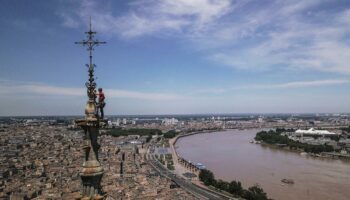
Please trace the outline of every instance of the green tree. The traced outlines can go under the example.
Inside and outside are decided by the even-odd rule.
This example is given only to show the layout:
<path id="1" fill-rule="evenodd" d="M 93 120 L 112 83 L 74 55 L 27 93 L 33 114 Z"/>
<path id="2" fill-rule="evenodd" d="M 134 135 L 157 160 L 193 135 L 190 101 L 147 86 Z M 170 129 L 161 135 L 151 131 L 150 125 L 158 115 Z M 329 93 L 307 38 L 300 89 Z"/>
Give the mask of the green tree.
<path id="1" fill-rule="evenodd" d="M 215 187 L 219 189 L 224 191 L 228 191 L 229 189 L 229 183 L 220 179 L 216 182 L 216 183 Z"/>
<path id="2" fill-rule="evenodd" d="M 251 187 L 246 190 L 242 188 L 241 182 L 237 181 L 232 181 L 229 183 L 225 181 L 221 180 L 216 180 L 213 173 L 210 170 L 204 169 L 200 171 L 199 176 L 199 180 L 203 182 L 206 186 L 212 186 L 218 189 L 231 193 L 231 194 L 239 196 L 248 200 L 268 200 L 267 194 L 266 194 L 260 186 L 256 185 Z"/>
<path id="3" fill-rule="evenodd" d="M 216 181 L 213 173 L 210 171 L 206 169 L 202 169 L 204 170 L 201 170 L 199 174 L 199 178 L 204 184 L 208 186 L 210 185 L 214 186 L 216 185 Z"/>
<path id="4" fill-rule="evenodd" d="M 232 181 L 229 183 L 229 187 L 228 192 L 232 194 L 235 194 L 241 196 L 243 192 L 243 186 L 242 188 L 241 182 L 237 181 Z"/>
<path id="5" fill-rule="evenodd" d="M 253 186 L 249 188 L 247 189 L 249 190 L 244 190 L 243 194 L 243 198 L 244 198 L 248 200 L 268 200 L 268 199 L 267 195 L 259 185 L 254 185 L 256 186 Z"/>
<path id="6" fill-rule="evenodd" d="M 165 133 L 164 134 L 164 138 L 172 138 L 176 136 L 178 134 L 173 130 L 171 130 Z"/>

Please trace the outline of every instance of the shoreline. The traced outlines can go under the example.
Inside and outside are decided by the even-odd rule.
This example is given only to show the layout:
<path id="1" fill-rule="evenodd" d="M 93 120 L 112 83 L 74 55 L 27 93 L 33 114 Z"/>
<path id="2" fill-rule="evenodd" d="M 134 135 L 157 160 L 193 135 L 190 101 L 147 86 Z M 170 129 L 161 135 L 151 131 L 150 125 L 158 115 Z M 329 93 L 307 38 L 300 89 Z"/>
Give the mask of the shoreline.
<path id="1" fill-rule="evenodd" d="M 215 190 L 205 185 L 198 179 L 198 173 L 193 172 L 178 162 L 178 159 L 181 158 L 178 154 L 175 147 L 176 143 L 177 142 L 179 138 L 181 138 L 193 135 L 199 134 L 210 133 L 219 131 L 223 131 L 220 129 L 216 129 L 218 130 L 197 131 L 189 133 L 183 135 L 179 135 L 173 138 L 169 139 L 169 143 L 171 150 L 172 155 L 175 168 L 175 172 L 177 170 L 185 170 L 186 172 L 195 173 L 197 176 L 195 179 L 191 178 L 191 183 L 198 186 L 199 187 L 212 192 L 215 193 L 225 196 L 230 199 L 240 199 L 236 197 L 229 195 L 226 193 L 221 191 Z M 184 178 L 187 178 L 182 174 L 177 174 Z"/>
<path id="2" fill-rule="evenodd" d="M 209 130 L 197 131 L 191 132 L 181 135 L 179 135 L 169 140 L 170 146 L 170 147 L 174 148 L 175 153 L 177 157 L 179 157 L 175 147 L 176 143 L 180 137 L 181 138 L 182 138 L 190 136 L 199 134 L 203 134 L 217 132 L 223 132 L 231 130 L 244 130 L 259 129 L 263 130 L 264 129 L 274 129 L 272 128 L 257 128 L 253 127 L 255 128 L 245 128 L 243 129 L 239 128 L 221 129 Z M 170 142 L 171 140 L 175 140 L 171 142 Z"/>
<path id="3" fill-rule="evenodd" d="M 261 144 L 261 147 L 257 147 L 253 148 L 262 148 L 262 146 L 265 148 L 272 148 L 276 150 L 276 151 L 280 151 L 281 150 L 285 152 L 289 152 L 300 159 L 305 159 L 316 160 L 314 161 L 306 161 L 309 162 L 321 162 L 326 163 L 321 165 L 322 166 L 333 166 L 332 162 L 336 162 L 334 165 L 336 167 L 339 165 L 348 164 L 346 165 L 350 164 L 349 162 L 341 162 L 332 161 L 333 159 L 326 157 L 327 158 L 322 157 L 312 156 L 306 156 L 300 155 L 301 150 L 291 150 L 273 145 L 269 144 Z M 180 146 L 177 146 L 179 149 L 175 149 L 175 146 L 180 144 L 175 142 L 177 142 L 179 138 L 181 138 L 193 135 L 205 133 L 210 133 L 217 132 L 224 133 L 220 135 L 225 135 L 226 130 L 227 131 L 234 130 L 239 130 L 237 129 L 226 129 L 224 130 L 217 130 L 196 132 L 180 135 L 172 140 L 169 140 L 173 142 L 174 143 L 170 143 L 174 146 L 172 147 L 176 152 L 180 149 Z M 266 182 L 266 187 L 263 186 L 263 188 L 267 193 L 269 196 L 272 195 L 273 191 L 271 193 L 271 188 L 268 188 L 273 184 L 278 184 L 278 187 L 280 187 L 285 191 L 289 191 L 289 189 L 286 189 L 279 185 L 283 185 L 284 184 L 279 182 L 284 178 L 288 178 L 290 177 L 284 175 L 287 173 L 282 173 L 282 176 L 281 174 L 277 175 L 280 176 L 278 179 L 274 180 L 268 178 L 269 182 Z M 254 134 L 252 134 L 248 137 L 243 137 L 245 138 L 249 138 L 246 143 L 249 143 L 249 140 L 252 139 L 259 130 L 258 130 L 254 132 L 254 131 L 254 129 L 244 129 L 247 130 L 253 130 L 253 131 L 247 131 Z M 297 184 L 293 187 L 299 187 L 299 184 L 300 180 L 296 177 L 295 178 L 294 176 L 289 178 L 291 178 L 295 179 Z M 298 195 L 302 196 L 305 195 L 302 190 L 298 190 Z M 277 192 L 273 194 L 276 195 L 281 195 L 279 194 L 281 193 Z M 210 136 L 210 138 L 214 138 L 217 136 Z M 191 140 L 197 140 L 192 138 L 187 138 Z M 313 188 L 310 188 L 316 191 L 318 190 L 314 188 Z M 196 160 L 200 162 L 205 160 Z M 247 183 L 249 184 L 245 186 L 247 186 L 251 185 L 251 183 Z M 203 185 L 202 183 L 202 187 L 207 187 Z M 245 131 L 241 134 L 244 135 Z M 202 138 L 203 136 L 197 136 Z M 239 178 L 241 180 L 245 180 L 240 178 Z M 213 170 L 214 176 L 215 174 Z M 276 181 L 275 182 L 271 182 L 272 181 Z M 228 132 L 227 135 L 229 135 Z M 251 145 L 253 144 L 248 144 Z"/>
<path id="4" fill-rule="evenodd" d="M 315 154 L 306 152 L 300 149 L 289 149 L 289 147 L 282 147 L 275 144 L 269 144 L 262 141 L 259 145 L 274 149 L 280 150 L 288 152 L 295 153 L 302 157 L 310 157 L 316 159 L 325 160 L 323 159 L 332 160 L 341 160 L 350 161 L 350 155 L 343 155 L 339 153 L 329 152 L 323 152 L 319 154 Z M 183 157 L 179 156 L 177 151 L 176 150 L 176 144 L 178 140 L 178 139 L 194 135 L 200 134 L 204 134 L 216 132 L 223 132 L 231 130 L 243 130 L 260 129 L 258 128 L 247 128 L 243 129 L 236 128 L 232 129 L 220 129 L 212 130 L 196 131 L 176 136 L 176 137 L 169 140 L 170 146 L 172 150 L 172 155 L 174 152 L 175 156 L 175 158 L 173 154 L 174 162 L 178 163 L 178 158 L 182 158 Z M 274 129 L 272 128 L 259 128 L 262 129 Z M 303 156 L 302 153 L 306 153 Z M 258 143 L 253 143 L 256 144 Z"/>
<path id="5" fill-rule="evenodd" d="M 269 144 L 262 141 L 261 141 L 260 145 L 289 152 L 297 153 L 301 156 L 304 156 L 300 154 L 302 153 L 306 153 L 305 157 L 306 156 L 310 156 L 309 157 L 325 159 L 342 160 L 350 160 L 350 155 L 344 155 L 339 153 L 329 152 L 323 152 L 319 154 L 315 154 L 306 152 L 300 149 L 290 149 L 285 147 L 281 147 L 275 144 Z M 187 137 L 193 135 L 209 133 L 216 132 L 223 132 L 231 130 L 242 130 L 261 129 L 275 129 L 273 128 L 246 128 L 242 129 L 238 128 L 235 128 L 231 129 L 220 129 L 212 130 L 196 131 L 181 135 L 175 137 L 175 141 L 173 141 L 174 150 L 176 154 L 177 157 L 179 157 L 175 147 L 176 143 L 179 138 Z"/>
<path id="6" fill-rule="evenodd" d="M 262 141 L 260 144 L 260 145 L 265 146 L 269 148 L 272 148 L 284 151 L 290 152 L 297 153 L 301 156 L 303 156 L 302 153 L 305 153 L 304 157 L 305 156 L 309 156 L 309 157 L 325 159 L 340 160 L 350 160 L 350 155 L 345 154 L 345 155 L 339 153 L 329 152 L 322 152 L 319 154 L 317 154 L 306 152 L 301 149 L 289 149 L 289 147 L 281 147 L 275 144 L 269 144 Z"/>

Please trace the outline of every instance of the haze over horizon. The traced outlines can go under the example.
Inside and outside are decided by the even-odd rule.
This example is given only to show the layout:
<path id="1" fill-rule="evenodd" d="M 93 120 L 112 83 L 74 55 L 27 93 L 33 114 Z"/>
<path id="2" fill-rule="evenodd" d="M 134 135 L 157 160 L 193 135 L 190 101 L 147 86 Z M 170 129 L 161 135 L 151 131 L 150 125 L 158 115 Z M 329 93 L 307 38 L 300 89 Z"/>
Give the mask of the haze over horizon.
<path id="1" fill-rule="evenodd" d="M 34 1 L 14 0 L 3 1 L 0 10 L 0 26 L 2 27 L 0 51 L 0 116 L 27 115 L 82 115 L 87 98 L 84 86 L 87 79 L 87 70 L 84 65 L 88 62 L 88 54 L 85 49 L 73 43 L 86 38 L 84 32 L 88 30 L 89 17 L 91 16 L 93 29 L 98 32 L 96 38 L 107 43 L 96 48 L 94 55 L 98 88 L 103 86 L 107 98 L 106 115 L 135 114 L 181 114 L 204 113 L 350 113 L 350 2 L 345 0 L 334 1 L 308 0 L 303 1 L 291 0 L 249 0 L 245 1 L 217 0 L 138 0 L 118 2 L 109 0 L 97 1 L 90 0 L 78 1 Z"/>

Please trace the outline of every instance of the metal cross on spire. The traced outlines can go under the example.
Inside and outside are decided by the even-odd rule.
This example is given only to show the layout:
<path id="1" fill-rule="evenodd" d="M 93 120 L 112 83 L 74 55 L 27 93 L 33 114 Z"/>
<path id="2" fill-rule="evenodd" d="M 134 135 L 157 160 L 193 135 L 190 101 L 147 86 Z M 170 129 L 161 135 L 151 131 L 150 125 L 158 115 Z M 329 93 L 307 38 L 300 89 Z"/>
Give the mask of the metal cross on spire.
<path id="1" fill-rule="evenodd" d="M 95 47 L 101 44 L 106 44 L 106 42 L 102 42 L 97 40 L 98 39 L 94 39 L 94 36 L 97 32 L 92 31 L 91 18 L 90 16 L 90 24 L 89 31 L 85 33 L 87 37 L 87 40 L 83 40 L 79 42 L 75 42 L 75 44 L 80 44 L 84 46 L 87 46 L 87 51 L 89 51 L 89 61 L 90 61 L 89 65 L 85 65 L 90 69 L 88 69 L 89 75 L 89 82 L 86 83 L 88 98 L 89 96 L 89 101 L 94 103 L 96 102 L 95 98 L 96 96 L 95 91 L 96 85 L 94 75 L 94 69 L 96 65 L 92 63 L 92 51 L 93 53 Z"/>
<path id="2" fill-rule="evenodd" d="M 101 44 L 106 44 L 106 42 L 102 42 L 97 40 L 98 39 L 94 39 L 94 34 L 98 33 L 93 31 L 92 32 L 91 18 L 90 16 L 89 31 L 84 33 L 87 35 L 87 40 L 83 40 L 79 42 L 75 42 L 75 44 L 81 44 L 88 47 L 87 49 L 89 52 L 90 62 L 90 66 L 93 65 L 92 60 L 92 52 L 94 51 L 94 47 L 95 47 Z"/>

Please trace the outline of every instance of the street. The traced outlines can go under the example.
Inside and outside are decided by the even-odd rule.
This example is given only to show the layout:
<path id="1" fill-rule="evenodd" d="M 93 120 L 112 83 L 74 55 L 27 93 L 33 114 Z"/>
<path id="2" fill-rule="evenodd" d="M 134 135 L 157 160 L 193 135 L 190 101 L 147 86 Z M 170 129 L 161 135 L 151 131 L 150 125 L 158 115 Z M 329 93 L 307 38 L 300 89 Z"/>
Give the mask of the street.
<path id="1" fill-rule="evenodd" d="M 148 161 L 150 165 L 162 175 L 169 178 L 179 185 L 179 186 L 183 188 L 189 192 L 202 199 L 218 200 L 227 199 L 231 199 L 227 197 L 226 196 L 211 192 L 193 184 L 190 182 L 179 177 L 172 173 L 156 160 L 153 156 L 154 155 L 150 155 L 150 159 Z"/>

